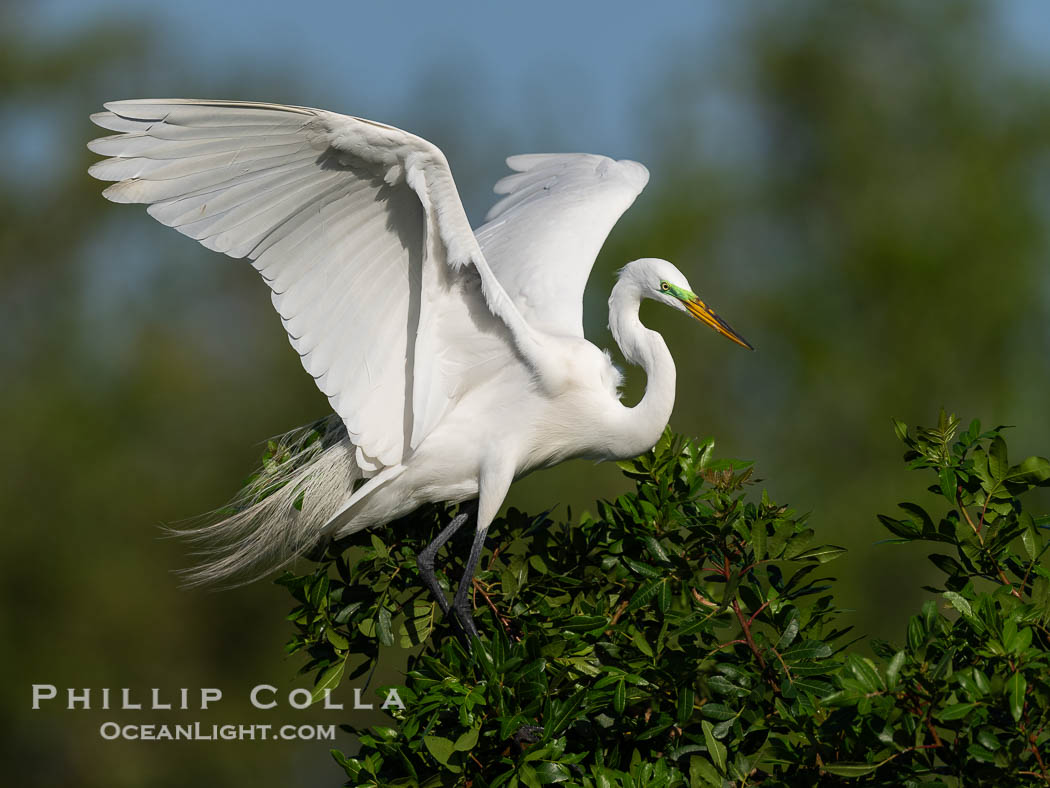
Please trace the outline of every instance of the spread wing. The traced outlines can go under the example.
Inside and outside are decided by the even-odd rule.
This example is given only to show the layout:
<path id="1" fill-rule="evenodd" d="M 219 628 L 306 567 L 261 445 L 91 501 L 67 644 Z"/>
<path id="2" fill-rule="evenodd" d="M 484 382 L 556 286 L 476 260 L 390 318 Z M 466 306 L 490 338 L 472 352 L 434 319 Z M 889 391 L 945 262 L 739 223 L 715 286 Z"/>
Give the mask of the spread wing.
<path id="1" fill-rule="evenodd" d="M 92 121 L 118 134 L 93 141 L 89 149 L 107 157 L 89 170 L 98 179 L 116 182 L 103 193 L 114 202 L 146 203 L 151 216 L 214 250 L 250 260 L 272 290 L 272 301 L 304 366 L 345 423 L 363 470 L 395 465 L 431 431 L 457 390 L 456 374 L 508 344 L 484 337 L 485 322 L 506 324 L 517 341 L 530 333 L 487 265 L 467 221 L 448 164 L 438 147 L 393 127 L 320 110 L 272 104 L 175 99 L 110 102 Z M 436 346 L 450 331 L 460 339 L 461 348 Z M 479 327 L 464 337 L 462 325 Z"/>
<path id="2" fill-rule="evenodd" d="M 496 193 L 504 196 L 488 213 L 485 224 L 476 231 L 477 239 L 492 269 L 528 324 L 550 333 L 583 337 L 583 294 L 593 263 L 610 230 L 646 185 L 650 174 L 642 164 L 628 160 L 616 161 L 603 156 L 587 154 L 532 154 L 509 157 L 506 164 L 517 173 L 502 178 L 495 186 Z"/>

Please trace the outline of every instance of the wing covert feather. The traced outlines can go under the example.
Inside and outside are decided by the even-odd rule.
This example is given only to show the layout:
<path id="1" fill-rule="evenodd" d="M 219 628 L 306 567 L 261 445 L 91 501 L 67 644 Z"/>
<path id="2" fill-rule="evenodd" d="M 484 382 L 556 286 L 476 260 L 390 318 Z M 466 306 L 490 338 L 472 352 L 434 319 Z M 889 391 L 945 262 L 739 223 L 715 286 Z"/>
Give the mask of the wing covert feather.
<path id="1" fill-rule="evenodd" d="M 524 319 L 533 326 L 551 333 L 583 337 L 582 303 L 585 286 L 595 259 L 613 226 L 646 185 L 649 177 L 646 167 L 636 162 L 589 154 L 528 154 L 508 157 L 507 164 L 515 172 L 496 183 L 495 192 L 503 196 L 488 213 L 485 224 L 475 232 L 486 260 Z"/>
<path id="2" fill-rule="evenodd" d="M 320 110 L 271 104 L 173 99 L 111 102 L 91 120 L 116 134 L 93 141 L 88 148 L 107 157 L 90 168 L 91 175 L 114 182 L 103 194 L 115 202 L 146 203 L 152 217 L 218 252 L 249 259 L 272 290 L 272 301 L 303 364 L 346 425 L 364 470 L 395 466 L 430 432 L 462 386 L 457 376 L 481 354 L 512 353 L 505 336 L 476 330 L 464 339 L 464 353 L 439 345 L 446 324 L 471 325 L 470 312 L 482 306 L 509 327 L 516 343 L 529 341 L 528 328 L 486 263 L 465 216 L 445 158 L 435 146 L 398 128 Z"/>

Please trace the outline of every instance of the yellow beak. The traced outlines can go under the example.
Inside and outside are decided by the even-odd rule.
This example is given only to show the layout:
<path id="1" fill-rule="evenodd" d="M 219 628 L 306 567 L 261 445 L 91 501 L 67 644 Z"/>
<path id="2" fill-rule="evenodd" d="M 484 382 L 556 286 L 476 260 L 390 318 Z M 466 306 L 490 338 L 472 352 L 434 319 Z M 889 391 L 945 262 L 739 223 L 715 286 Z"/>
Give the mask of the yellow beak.
<path id="1" fill-rule="evenodd" d="M 755 350 L 753 346 L 742 337 L 698 297 L 694 296 L 683 300 L 684 305 L 691 315 L 712 328 L 720 334 L 740 345 L 751 350 Z"/>

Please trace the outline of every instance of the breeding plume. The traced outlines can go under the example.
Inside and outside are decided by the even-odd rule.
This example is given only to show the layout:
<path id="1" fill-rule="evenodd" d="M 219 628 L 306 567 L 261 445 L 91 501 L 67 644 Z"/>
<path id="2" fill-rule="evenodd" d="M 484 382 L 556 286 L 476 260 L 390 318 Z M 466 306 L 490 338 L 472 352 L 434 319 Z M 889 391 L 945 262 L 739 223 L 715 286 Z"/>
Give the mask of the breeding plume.
<path id="1" fill-rule="evenodd" d="M 468 224 L 447 160 L 437 146 L 394 127 L 320 110 L 261 103 L 172 99 L 111 102 L 91 120 L 116 134 L 90 142 L 90 150 L 107 157 L 90 168 L 91 175 L 113 183 L 103 193 L 114 202 L 147 203 L 149 215 L 217 252 L 249 260 L 272 290 L 272 300 L 294 348 L 335 411 L 315 431 L 285 436 L 278 449 L 290 456 L 274 474 L 243 492 L 234 515 L 193 533 L 212 557 L 190 577 L 204 583 L 254 578 L 318 544 L 402 517 L 426 502 L 478 500 L 458 515 L 419 557 L 421 575 L 447 615 L 450 606 L 434 574 L 434 555 L 471 513 L 476 523 L 474 542 L 452 606 L 462 628 L 476 635 L 467 595 L 487 530 L 515 478 L 570 458 L 618 459 L 632 457 L 654 446 L 674 407 L 675 367 L 663 339 L 639 322 L 639 304 L 646 297 L 691 315 L 739 344 L 751 347 L 702 301 L 676 267 L 663 259 L 638 259 L 623 267 L 609 299 L 609 327 L 625 358 L 645 371 L 648 385 L 640 403 L 627 408 L 618 396 L 619 374 L 607 355 L 583 337 L 582 296 L 594 260 L 610 229 L 647 183 L 648 171 L 638 163 L 585 154 L 518 155 L 506 160 L 513 173 L 495 184 L 500 198 L 476 232 Z"/>

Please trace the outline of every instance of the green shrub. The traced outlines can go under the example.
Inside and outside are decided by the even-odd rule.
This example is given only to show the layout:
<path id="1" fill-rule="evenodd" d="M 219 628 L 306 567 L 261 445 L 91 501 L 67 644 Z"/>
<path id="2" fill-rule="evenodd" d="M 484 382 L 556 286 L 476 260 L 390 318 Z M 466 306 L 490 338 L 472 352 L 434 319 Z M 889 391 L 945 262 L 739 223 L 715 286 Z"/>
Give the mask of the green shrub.
<path id="1" fill-rule="evenodd" d="M 485 639 L 468 652 L 417 579 L 416 555 L 455 511 L 434 507 L 366 535 L 349 551 L 330 549 L 312 574 L 280 578 L 299 602 L 291 617 L 298 630 L 288 649 L 309 654 L 305 671 L 317 673 L 317 692 L 373 670 L 381 645 L 413 648 L 393 726 L 358 730 L 362 750 L 353 758 L 333 751 L 352 785 L 589 786 L 687 786 L 942 785 L 993 786 L 1050 785 L 1050 571 L 1046 557 L 1050 517 L 1025 513 L 1019 497 L 1036 485 L 1050 485 L 1050 461 L 1034 457 L 1011 467 L 1000 428 L 983 433 L 976 422 L 956 439 L 958 421 L 943 415 L 937 429 L 912 431 L 897 423 L 909 467 L 932 472 L 945 514 L 932 515 L 915 503 L 900 504 L 904 516 L 879 518 L 897 542 L 938 542 L 932 561 L 944 574 L 942 586 L 909 623 L 901 645 L 872 641 L 869 658 L 848 638 L 824 569 L 844 549 L 814 543 L 814 530 L 788 508 L 746 494 L 752 474 L 749 463 L 712 459 L 713 442 L 692 442 L 667 432 L 651 453 L 620 465 L 637 488 L 573 524 L 511 511 L 491 529 L 496 544 L 483 557 L 475 585 L 478 625 Z M 451 557 L 445 582 L 457 582 L 459 565 Z"/>

